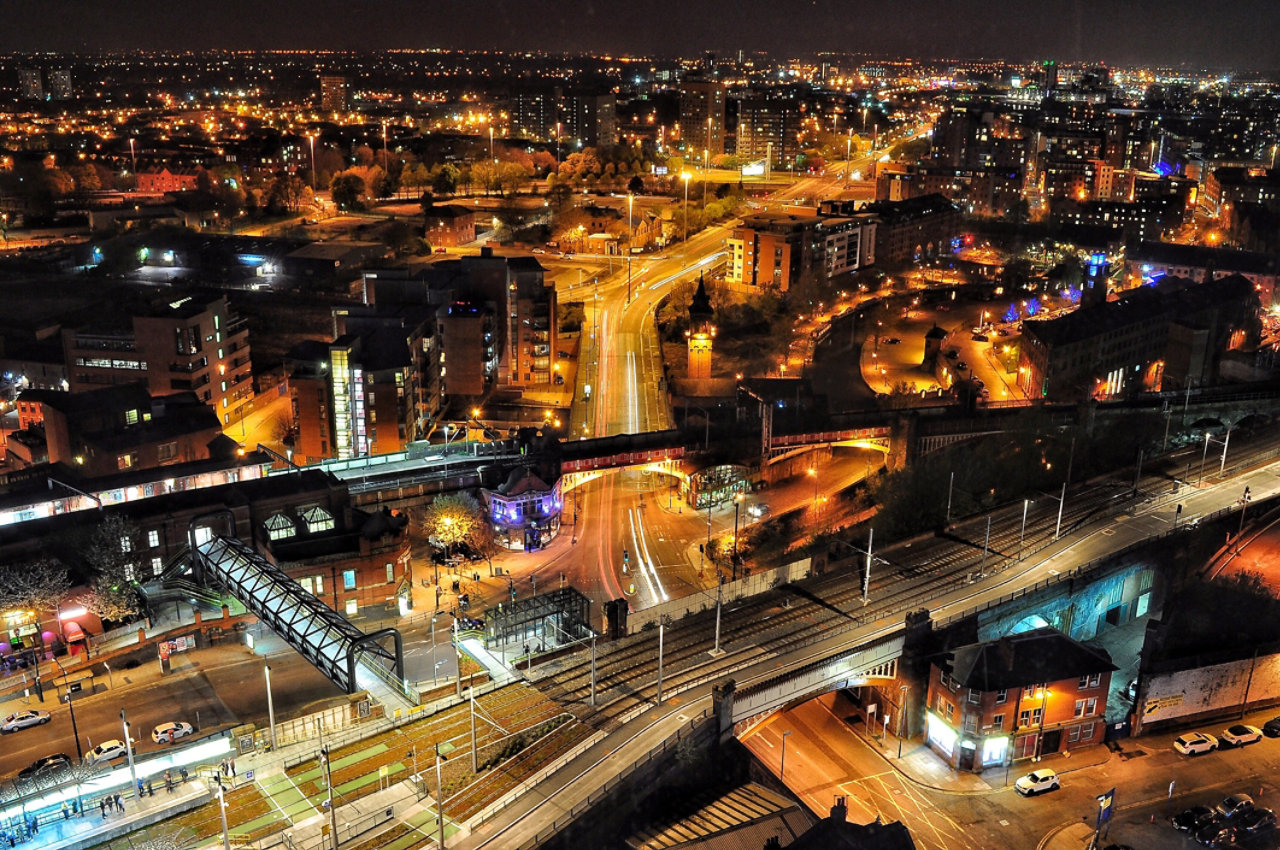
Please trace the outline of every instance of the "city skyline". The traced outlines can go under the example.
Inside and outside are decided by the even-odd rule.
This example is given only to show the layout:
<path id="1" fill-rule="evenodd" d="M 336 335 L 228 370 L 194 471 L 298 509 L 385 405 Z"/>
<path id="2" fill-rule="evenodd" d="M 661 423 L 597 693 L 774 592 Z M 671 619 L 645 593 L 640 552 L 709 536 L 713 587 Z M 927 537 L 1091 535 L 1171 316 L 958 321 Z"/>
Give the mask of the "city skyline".
<path id="1" fill-rule="evenodd" d="M 1280 48 L 1267 36 L 1280 25 L 1280 7 L 1258 0 L 1216 4 L 1209 20 L 1201 4 L 1184 0 L 1116 6 L 1096 0 L 1057 4 L 1041 0 L 1017 0 L 1003 4 L 998 12 L 975 0 L 840 3 L 835 0 L 704 0 L 683 5 L 677 12 L 649 0 L 607 7 L 595 2 L 575 4 L 576 16 L 567 20 L 562 5 L 544 0 L 496 0 L 485 15 L 473 15 L 469 5 L 450 0 L 429 7 L 397 0 L 360 6 L 280 0 L 268 7 L 232 0 L 210 10 L 195 4 L 140 0 L 123 7 L 98 0 L 56 0 L 46 3 L 14 2 L 0 38 L 0 51 L 51 51 L 157 49 L 313 49 L 442 48 L 614 53 L 666 57 L 713 52 L 764 51 L 782 55 L 811 55 L 818 52 L 855 52 L 928 58 L 1030 60 L 1055 57 L 1058 61 L 1268 70 L 1280 66 Z"/>

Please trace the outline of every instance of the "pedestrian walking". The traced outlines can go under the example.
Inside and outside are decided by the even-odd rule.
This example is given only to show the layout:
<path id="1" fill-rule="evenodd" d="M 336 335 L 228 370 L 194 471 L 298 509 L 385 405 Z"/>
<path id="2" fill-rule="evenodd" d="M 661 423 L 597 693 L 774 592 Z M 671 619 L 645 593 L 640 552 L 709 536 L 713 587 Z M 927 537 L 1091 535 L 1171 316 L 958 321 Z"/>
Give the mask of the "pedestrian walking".
<path id="1" fill-rule="evenodd" d="M 64 802 L 61 807 L 62 816 L 65 820 L 69 819 L 70 815 L 70 810 L 66 802 Z"/>
<path id="2" fill-rule="evenodd" d="M 30 831 L 33 836 L 38 834 L 39 828 L 39 824 L 38 817 L 32 816 L 30 823 Z"/>
<path id="3" fill-rule="evenodd" d="M 221 774 L 225 777 L 228 773 L 228 763 L 227 759 L 223 759 L 220 764 Z"/>
<path id="4" fill-rule="evenodd" d="M 231 775 L 233 779 L 236 777 L 236 769 L 235 760 L 231 758 L 230 765 Z"/>
<path id="5" fill-rule="evenodd" d="M 165 787 L 166 793 L 172 793 L 173 789 L 173 785 L 172 780 L 167 771 L 165 777 Z"/>
<path id="6" fill-rule="evenodd" d="M 154 789 L 152 781 L 148 780 L 146 784 L 147 794 L 148 798 L 154 796 Z"/>
<path id="7" fill-rule="evenodd" d="M 102 819 L 107 819 L 106 807 L 106 803 L 105 798 L 99 800 L 100 810 Z"/>
<path id="8" fill-rule="evenodd" d="M 189 773 L 185 767 L 181 767 L 180 770 L 181 781 L 185 784 L 188 780 Z"/>
<path id="9" fill-rule="evenodd" d="M 122 813 L 124 812 L 124 807 L 121 796 L 118 792 L 114 796 L 115 807 L 118 811 Z"/>

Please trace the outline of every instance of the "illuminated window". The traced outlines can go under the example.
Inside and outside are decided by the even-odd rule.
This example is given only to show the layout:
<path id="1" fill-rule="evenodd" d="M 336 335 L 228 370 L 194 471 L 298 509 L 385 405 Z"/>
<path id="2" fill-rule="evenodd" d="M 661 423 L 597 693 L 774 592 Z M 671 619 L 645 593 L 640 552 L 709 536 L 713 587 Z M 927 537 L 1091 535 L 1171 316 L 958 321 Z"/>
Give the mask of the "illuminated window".
<path id="1" fill-rule="evenodd" d="M 157 577 L 161 575 L 163 568 L 163 563 L 160 557 L 156 556 L 151 558 L 151 565 L 153 576 Z"/>
<path id="2" fill-rule="evenodd" d="M 264 525 L 267 531 L 270 540 L 277 540 L 286 539 L 292 537 L 296 534 L 296 528 L 292 520 L 283 514 L 279 513 L 267 519 Z"/>
<path id="3" fill-rule="evenodd" d="M 343 590 L 354 590 L 356 587 L 356 570 L 345 570 L 343 573 Z"/>
<path id="4" fill-rule="evenodd" d="M 358 615 L 358 602 L 354 599 L 350 599 L 345 601 L 345 613 L 347 617 Z"/>
<path id="5" fill-rule="evenodd" d="M 148 531 L 148 544 L 149 548 L 157 548 L 160 544 L 159 532 L 155 530 Z"/>
<path id="6" fill-rule="evenodd" d="M 308 531 L 312 533 L 331 530 L 335 527 L 334 517 L 318 505 L 304 510 L 301 515 Z"/>

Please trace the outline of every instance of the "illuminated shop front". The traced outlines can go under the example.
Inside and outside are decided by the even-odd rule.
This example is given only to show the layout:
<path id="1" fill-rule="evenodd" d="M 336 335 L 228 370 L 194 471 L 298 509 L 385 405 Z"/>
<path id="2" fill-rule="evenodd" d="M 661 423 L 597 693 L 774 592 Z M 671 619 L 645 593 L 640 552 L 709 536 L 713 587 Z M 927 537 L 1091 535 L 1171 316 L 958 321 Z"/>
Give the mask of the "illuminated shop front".
<path id="1" fill-rule="evenodd" d="M 544 547 L 559 530 L 563 504 L 560 479 L 553 485 L 546 484 L 532 469 L 520 468 L 513 471 L 506 482 L 496 490 L 482 491 L 498 543 L 508 549 L 533 551 Z"/>

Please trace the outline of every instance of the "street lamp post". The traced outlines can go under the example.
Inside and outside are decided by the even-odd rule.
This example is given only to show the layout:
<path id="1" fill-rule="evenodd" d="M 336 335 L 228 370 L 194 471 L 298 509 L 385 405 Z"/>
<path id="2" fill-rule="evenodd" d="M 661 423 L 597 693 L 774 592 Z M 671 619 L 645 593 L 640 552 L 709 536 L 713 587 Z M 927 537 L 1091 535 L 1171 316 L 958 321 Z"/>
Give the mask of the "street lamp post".
<path id="1" fill-rule="evenodd" d="M 1055 541 L 1059 538 L 1064 507 L 1066 490 L 1067 486 L 1065 480 L 1064 482 L 1061 495 L 1059 498 L 1059 508 L 1056 527 L 1055 528 Z"/>
<path id="2" fill-rule="evenodd" d="M 1028 509 L 1031 499 L 1024 499 L 1024 508 L 1022 518 L 1021 529 L 1019 541 L 1018 560 L 1021 560 L 1023 556 L 1023 547 L 1024 543 Z"/>
<path id="3" fill-rule="evenodd" d="M 656 705 L 662 705 L 663 664 L 664 642 L 664 637 L 666 621 L 665 616 L 659 618 L 659 639 L 658 656 Z"/>
<path id="4" fill-rule="evenodd" d="M 66 700 L 70 715 L 77 754 L 77 762 L 83 760 L 83 752 L 78 733 L 78 727 L 75 714 L 74 705 L 74 699 L 68 690 Z M 62 672 L 63 682 L 63 689 L 66 690 L 67 680 L 67 674 L 59 659 L 55 656 L 54 661 Z"/>
<path id="5" fill-rule="evenodd" d="M 1210 440 L 1210 433 L 1206 430 L 1204 446 L 1202 453 L 1202 460 L 1200 472 L 1197 484 L 1198 489 L 1202 485 L 1204 474 L 1205 463 L 1207 456 L 1207 450 Z"/>
<path id="6" fill-rule="evenodd" d="M 723 652 L 720 647 L 721 631 L 722 591 L 724 580 L 723 574 L 718 574 L 717 579 L 716 617 L 714 641 L 714 647 L 710 654 L 713 656 L 719 656 Z"/>
<path id="7" fill-rule="evenodd" d="M 314 146 L 315 138 L 314 134 L 308 133 L 307 136 L 310 147 L 311 171 L 311 188 L 314 194 L 317 187 L 317 179 L 315 159 L 315 151 Z"/>
<path id="8" fill-rule="evenodd" d="M 437 616 L 433 615 L 431 619 L 432 656 L 433 687 L 438 683 L 438 669 L 436 653 L 436 636 Z"/>
<path id="9" fill-rule="evenodd" d="M 324 745 L 321 749 L 321 761 L 324 768 L 327 790 L 327 799 L 326 803 L 330 822 L 330 842 L 331 850 L 338 850 L 339 841 L 337 833 L 337 819 L 333 796 L 333 788 L 330 753 L 328 747 Z"/>
<path id="10" fill-rule="evenodd" d="M 680 176 L 684 183 L 684 252 L 685 258 L 687 261 L 688 250 L 687 246 L 689 225 L 688 218 L 688 187 L 691 176 L 690 172 L 686 171 Z"/>
<path id="11" fill-rule="evenodd" d="M 735 503 L 734 526 L 733 542 L 731 558 L 732 560 L 732 577 L 735 581 L 737 577 L 738 555 L 738 539 L 740 508 L 743 498 L 742 493 L 736 493 L 734 499 Z"/>
<path id="12" fill-rule="evenodd" d="M 270 741 L 273 752 L 277 750 L 276 725 L 275 720 L 272 689 L 271 682 L 271 669 L 270 665 L 264 665 L 264 671 L 266 684 L 267 702 L 269 717 Z"/>
<path id="13" fill-rule="evenodd" d="M 629 304 L 632 298 L 632 281 L 631 277 L 632 263 L 632 243 L 634 239 L 633 214 L 634 193 L 628 192 L 628 241 L 627 246 L 628 250 L 627 263 L 627 298 L 626 303 Z"/>
<path id="14" fill-rule="evenodd" d="M 901 698 L 899 706 L 899 730 L 898 759 L 900 760 L 902 756 L 902 745 L 903 739 L 907 730 L 906 719 L 906 705 L 907 693 L 909 689 L 908 685 L 904 684 L 900 686 Z"/>
<path id="15" fill-rule="evenodd" d="M 1251 499 L 1250 487 L 1246 486 L 1240 501 L 1242 508 L 1238 530 L 1235 541 L 1235 550 L 1237 554 L 1241 551 L 1240 542 L 1243 532 L 1243 528 L 1248 505 Z"/>
<path id="16" fill-rule="evenodd" d="M 130 725 L 126 718 L 126 713 L 124 709 L 121 709 L 120 714 L 124 736 L 128 765 L 132 782 L 131 789 L 132 793 L 137 799 L 141 800 L 141 793 L 139 789 L 133 750 L 133 740 L 130 734 Z"/>
<path id="17" fill-rule="evenodd" d="M 779 779 L 785 782 L 785 761 L 787 737 L 792 734 L 794 730 L 787 730 L 782 733 L 781 755 L 780 762 L 780 768 Z"/>
<path id="18" fill-rule="evenodd" d="M 230 845 L 228 823 L 226 813 L 226 806 L 224 789 L 220 779 L 219 779 L 217 796 L 222 836 L 222 842 L 223 850 L 231 850 Z"/>

